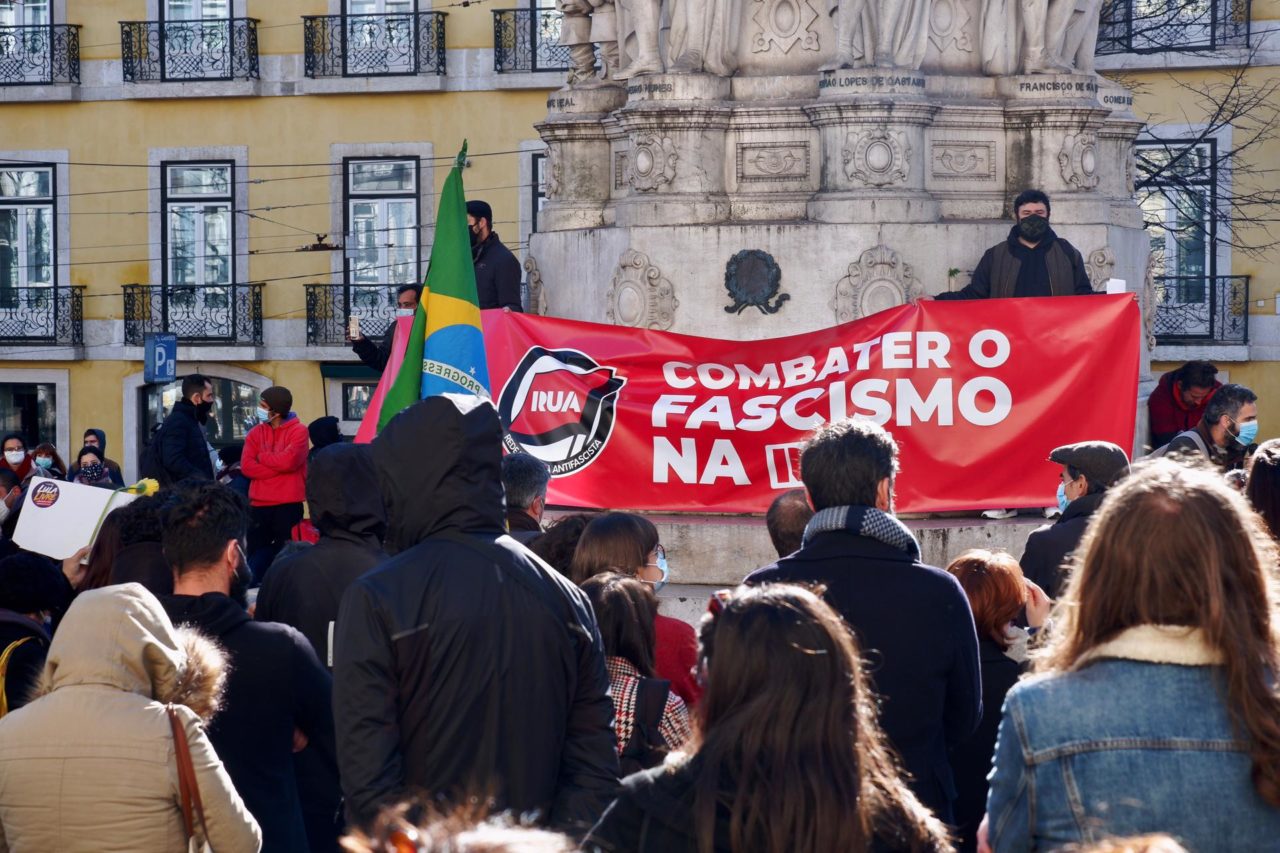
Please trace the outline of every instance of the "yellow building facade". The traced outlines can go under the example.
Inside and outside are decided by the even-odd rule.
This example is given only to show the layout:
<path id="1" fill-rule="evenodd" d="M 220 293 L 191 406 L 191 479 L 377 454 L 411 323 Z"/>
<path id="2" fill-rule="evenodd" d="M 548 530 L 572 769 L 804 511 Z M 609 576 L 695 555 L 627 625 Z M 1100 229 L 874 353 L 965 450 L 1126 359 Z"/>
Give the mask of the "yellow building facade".
<path id="1" fill-rule="evenodd" d="M 132 476 L 148 433 L 177 395 L 173 387 L 145 382 L 143 343 L 152 332 L 178 334 L 178 376 L 201 371 L 219 383 L 214 445 L 236 442 L 252 424 L 258 392 L 273 384 L 291 388 L 301 420 L 334 414 L 352 434 L 374 381 L 342 340 L 346 318 L 355 313 L 371 337 L 390 323 L 397 284 L 420 281 L 429 255 L 437 192 L 464 138 L 470 142 L 467 195 L 491 202 L 497 233 L 519 256 L 536 224 L 542 144 L 533 125 L 546 115 L 546 94 L 563 84 L 567 54 L 556 45 L 557 18 L 548 0 L 74 0 L 0 1 L 0 241 L 0 432 L 19 432 L 74 456 L 86 428 L 106 430 L 110 454 Z M 1265 229 L 1236 217 L 1231 196 L 1280 158 L 1280 141 L 1264 140 L 1241 151 L 1253 171 L 1213 159 L 1205 196 L 1219 213 L 1198 244 L 1177 226 L 1155 236 L 1166 246 L 1152 284 L 1167 322 L 1156 327 L 1155 371 L 1204 356 L 1263 396 L 1263 438 L 1280 434 L 1280 417 L 1268 418 L 1268 401 L 1280 399 L 1280 284 Z M 1113 3 L 1097 67 L 1135 87 L 1135 110 L 1153 136 L 1203 145 L 1197 128 L 1212 122 L 1211 101 L 1190 98 L 1187 87 L 1210 88 L 1243 64 L 1252 86 L 1265 87 L 1280 58 L 1280 0 L 1202 0 L 1211 17 L 1168 22 L 1173 32 L 1133 26 Z M 1230 152 L 1249 132 L 1229 126 L 1213 128 L 1214 151 Z M 1206 320 L 1195 313 L 1222 293 L 1227 301 Z M 1151 9 L 1148 0 L 1129 0 L 1131 12 Z M 1247 275 L 1249 293 L 1229 289 Z"/>

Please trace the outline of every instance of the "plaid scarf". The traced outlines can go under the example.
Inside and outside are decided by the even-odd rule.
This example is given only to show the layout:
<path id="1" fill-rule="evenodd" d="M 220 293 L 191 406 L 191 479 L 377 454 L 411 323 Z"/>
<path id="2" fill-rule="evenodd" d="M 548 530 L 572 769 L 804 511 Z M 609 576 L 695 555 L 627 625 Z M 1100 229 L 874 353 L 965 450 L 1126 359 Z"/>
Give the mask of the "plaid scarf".
<path id="1" fill-rule="evenodd" d="M 804 531 L 802 545 L 808 545 L 816 534 L 833 531 L 847 531 L 879 541 L 890 546 L 906 552 L 915 560 L 920 559 L 920 546 L 910 530 L 894 516 L 869 506 L 842 506 L 827 508 L 819 511 L 811 518 Z"/>

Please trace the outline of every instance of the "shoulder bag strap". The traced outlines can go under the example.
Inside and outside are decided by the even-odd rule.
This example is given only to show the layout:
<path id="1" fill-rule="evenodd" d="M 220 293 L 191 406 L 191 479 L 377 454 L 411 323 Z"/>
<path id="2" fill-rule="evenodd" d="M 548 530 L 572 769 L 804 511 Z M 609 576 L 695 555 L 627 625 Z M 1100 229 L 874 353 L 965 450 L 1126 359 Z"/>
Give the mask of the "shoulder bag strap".
<path id="1" fill-rule="evenodd" d="M 196 822 L 207 843 L 208 837 L 198 783 L 184 726 L 174 706 L 170 704 L 167 709 L 175 744 L 181 803 L 184 827 L 189 843 L 196 838 Z"/>
<path id="2" fill-rule="evenodd" d="M 8 645 L 0 656 L 0 718 L 8 713 L 8 707 L 6 691 L 6 679 L 9 662 L 14 651 L 25 643 L 34 639 L 34 637 L 24 637 Z"/>

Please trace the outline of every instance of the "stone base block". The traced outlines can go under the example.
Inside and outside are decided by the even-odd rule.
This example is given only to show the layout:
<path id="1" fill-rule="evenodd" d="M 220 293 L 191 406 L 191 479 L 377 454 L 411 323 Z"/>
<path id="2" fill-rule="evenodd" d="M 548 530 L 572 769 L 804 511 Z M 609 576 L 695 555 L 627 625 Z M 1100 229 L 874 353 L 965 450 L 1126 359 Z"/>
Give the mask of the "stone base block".
<path id="1" fill-rule="evenodd" d="M 618 84 L 603 84 L 596 86 L 565 87 L 549 95 L 547 99 L 547 107 L 549 116 L 553 117 L 557 114 L 605 114 L 620 108 L 627 102 L 627 94 L 625 88 Z"/>
<path id="2" fill-rule="evenodd" d="M 888 192 L 867 190 L 838 193 L 823 193 L 814 197 L 808 204 L 808 217 L 816 222 L 837 223 L 935 223 L 939 218 L 939 204 L 929 193 L 910 193 L 892 194 Z"/>
<path id="3" fill-rule="evenodd" d="M 723 101 L 729 98 L 731 88 L 730 79 L 706 74 L 656 74 L 642 75 L 626 82 L 626 94 L 629 102 L 660 101 L 688 102 L 693 101 Z"/>

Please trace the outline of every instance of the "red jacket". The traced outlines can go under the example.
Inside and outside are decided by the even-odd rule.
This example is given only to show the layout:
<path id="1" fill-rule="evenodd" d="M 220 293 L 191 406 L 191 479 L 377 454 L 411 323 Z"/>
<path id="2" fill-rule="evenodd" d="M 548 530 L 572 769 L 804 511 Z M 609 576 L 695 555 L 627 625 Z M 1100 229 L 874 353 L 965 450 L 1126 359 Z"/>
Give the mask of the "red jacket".
<path id="1" fill-rule="evenodd" d="M 657 677 L 671 682 L 671 690 L 683 699 L 691 712 L 700 698 L 702 691 L 698 685 L 693 671 L 697 663 L 697 639 L 693 628 L 687 622 L 658 614 L 655 623 L 656 644 L 655 653 L 655 669 Z"/>
<path id="2" fill-rule="evenodd" d="M 265 423 L 253 427 L 246 436 L 241 462 L 241 472 L 250 479 L 250 506 L 269 506 L 305 502 L 305 483 L 309 436 L 307 428 L 292 412 L 277 428 Z"/>
<path id="3" fill-rule="evenodd" d="M 1156 388 L 1150 396 L 1148 401 L 1152 447 L 1157 448 L 1166 444 L 1178 433 L 1195 428 L 1201 419 L 1212 393 L 1197 407 L 1188 408 L 1182 399 L 1181 389 L 1173 379 L 1173 371 L 1162 375 Z M 1214 382 L 1213 393 L 1222 386 L 1221 382 Z"/>

